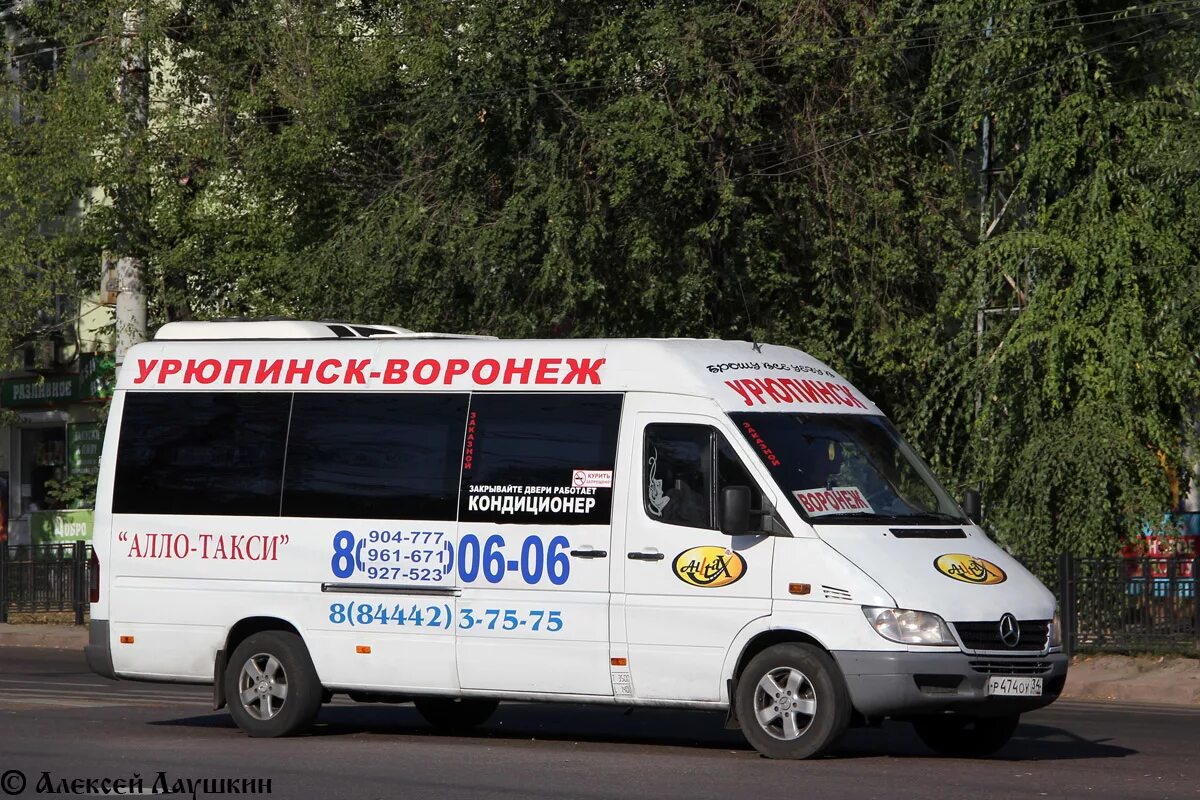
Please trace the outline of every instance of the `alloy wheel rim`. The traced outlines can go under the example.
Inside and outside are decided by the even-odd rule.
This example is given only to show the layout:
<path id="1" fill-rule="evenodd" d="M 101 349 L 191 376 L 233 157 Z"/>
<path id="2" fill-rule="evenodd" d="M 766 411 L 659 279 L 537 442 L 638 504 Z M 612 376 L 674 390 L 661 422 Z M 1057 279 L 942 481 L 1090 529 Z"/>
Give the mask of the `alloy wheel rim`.
<path id="1" fill-rule="evenodd" d="M 814 721 L 817 709 L 817 700 L 814 686 L 804 673 L 792 667 L 780 667 L 765 674 L 756 686 L 754 708 L 756 718 L 761 728 L 771 737 L 784 741 L 796 740 L 805 734 Z"/>
<path id="2" fill-rule="evenodd" d="M 270 720 L 279 714 L 285 703 L 288 691 L 288 682 L 286 672 L 280 662 L 275 656 L 265 653 L 258 653 L 248 658 L 243 665 L 239 677 L 239 696 L 243 709 L 252 717 L 258 720 Z"/>

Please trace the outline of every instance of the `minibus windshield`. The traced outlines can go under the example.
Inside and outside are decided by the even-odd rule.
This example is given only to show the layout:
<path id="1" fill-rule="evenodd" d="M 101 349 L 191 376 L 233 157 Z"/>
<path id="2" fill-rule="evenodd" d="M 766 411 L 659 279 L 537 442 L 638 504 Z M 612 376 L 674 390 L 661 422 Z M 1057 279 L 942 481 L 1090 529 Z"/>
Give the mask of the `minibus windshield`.
<path id="1" fill-rule="evenodd" d="M 734 413 L 730 415 L 764 462 L 781 489 L 804 518 L 815 524 L 859 524 L 875 522 L 914 524 L 968 523 L 960 509 L 886 418 L 872 415 L 800 414 L 790 413 Z"/>

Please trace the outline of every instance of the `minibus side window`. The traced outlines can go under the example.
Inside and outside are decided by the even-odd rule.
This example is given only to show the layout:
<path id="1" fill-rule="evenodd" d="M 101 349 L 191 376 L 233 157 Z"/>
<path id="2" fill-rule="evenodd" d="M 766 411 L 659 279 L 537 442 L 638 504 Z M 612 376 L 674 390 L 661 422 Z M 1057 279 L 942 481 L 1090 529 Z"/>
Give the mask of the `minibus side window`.
<path id="1" fill-rule="evenodd" d="M 644 438 L 644 507 L 648 516 L 665 524 L 716 530 L 718 526 L 721 493 L 727 486 L 745 486 L 751 489 L 751 508 L 759 508 L 763 504 L 761 491 L 723 435 L 711 426 L 663 423 L 647 425 Z"/>
<path id="2" fill-rule="evenodd" d="M 466 393 L 297 393 L 293 403 L 282 505 L 282 516 L 369 519 L 454 520 L 468 401 Z"/>
<path id="3" fill-rule="evenodd" d="M 140 514 L 278 516 L 291 394 L 285 393 L 215 392 L 128 392 L 125 397 L 113 491 L 113 512 Z"/>
<path id="4" fill-rule="evenodd" d="M 668 524 L 697 528 L 714 528 L 712 493 L 712 461 L 711 452 L 712 430 L 709 426 L 677 424 L 653 424 L 646 427 L 644 441 L 644 507 L 651 518 Z"/>
<path id="5" fill-rule="evenodd" d="M 531 523 L 555 525 L 609 524 L 618 432 L 623 396 L 618 394 L 556 394 L 474 393 L 471 399 L 464 455 L 459 520 L 505 523 Z"/>

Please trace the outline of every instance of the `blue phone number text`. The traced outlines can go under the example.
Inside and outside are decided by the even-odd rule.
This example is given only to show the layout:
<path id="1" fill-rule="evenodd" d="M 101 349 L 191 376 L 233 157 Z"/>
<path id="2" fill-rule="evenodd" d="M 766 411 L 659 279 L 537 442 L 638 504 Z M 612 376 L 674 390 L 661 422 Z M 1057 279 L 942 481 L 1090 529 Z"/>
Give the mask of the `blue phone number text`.
<path id="1" fill-rule="evenodd" d="M 330 604 L 328 620 L 335 625 L 360 626 L 384 626 L 388 625 L 450 629 L 454 624 L 454 613 L 448 604 L 423 606 L 349 601 Z M 524 610 L 508 609 L 477 609 L 464 607 L 459 610 L 457 625 L 459 629 L 468 630 L 478 627 L 482 629 L 511 631 L 523 628 L 533 631 L 559 632 L 563 627 L 562 612 L 557 610 L 533 609 Z"/>
<path id="2" fill-rule="evenodd" d="M 568 582 L 571 568 L 569 555 L 570 541 L 564 536 L 555 536 L 544 542 L 541 536 L 532 535 L 510 545 L 502 535 L 494 534 L 481 541 L 477 535 L 469 533 L 462 535 L 456 550 L 451 540 L 443 540 L 441 532 L 415 532 L 404 534 L 373 530 L 367 536 L 359 538 L 350 530 L 342 530 L 333 535 L 331 569 L 334 576 L 341 579 L 351 578 L 356 572 L 372 580 L 440 581 L 449 577 L 456 568 L 463 584 L 471 584 L 481 580 L 491 584 L 498 584 L 508 575 L 518 575 L 525 584 L 534 585 L 547 581 L 556 587 Z M 415 549 L 385 546 L 400 541 L 434 546 Z"/>

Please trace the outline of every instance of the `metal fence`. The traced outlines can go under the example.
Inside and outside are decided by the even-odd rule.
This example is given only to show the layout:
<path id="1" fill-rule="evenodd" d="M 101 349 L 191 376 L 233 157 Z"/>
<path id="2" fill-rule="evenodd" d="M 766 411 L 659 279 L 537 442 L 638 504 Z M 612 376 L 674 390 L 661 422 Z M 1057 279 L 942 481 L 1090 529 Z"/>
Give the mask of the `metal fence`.
<path id="1" fill-rule="evenodd" d="M 7 547 L 0 543 L 0 623 L 8 622 L 9 612 L 74 612 L 75 624 L 83 624 L 89 598 L 91 546 L 81 540 L 71 543 L 26 545 Z"/>
<path id="2" fill-rule="evenodd" d="M 1196 590 L 1200 573 L 1200 557 L 1082 558 L 1064 555 L 1056 561 L 1028 565 L 1057 596 L 1062 610 L 1064 642 L 1067 650 L 1188 652 L 1200 654 L 1200 593 Z M 91 546 L 80 542 L 6 547 L 0 543 L 0 623 L 8 621 L 9 612 L 74 612 L 76 624 L 83 624 L 89 596 L 89 565 Z"/>
<path id="3" fill-rule="evenodd" d="M 1142 651 L 1200 653 L 1200 599 L 1197 592 L 1197 579 L 1200 575 L 1200 557 L 1084 558 L 1063 555 L 1056 562 L 1029 566 L 1058 597 L 1062 615 L 1064 643 L 1067 650 L 1122 651 Z"/>

